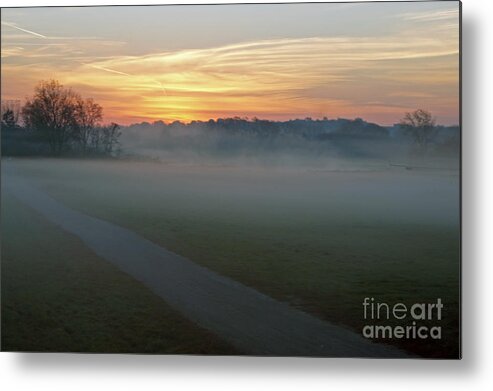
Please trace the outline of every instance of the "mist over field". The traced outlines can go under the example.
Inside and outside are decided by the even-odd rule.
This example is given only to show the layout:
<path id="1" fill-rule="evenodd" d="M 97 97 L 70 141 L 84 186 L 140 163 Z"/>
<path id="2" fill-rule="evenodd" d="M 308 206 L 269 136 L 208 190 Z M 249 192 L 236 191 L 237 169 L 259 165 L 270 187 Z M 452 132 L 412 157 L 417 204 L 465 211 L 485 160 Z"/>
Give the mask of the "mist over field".
<path id="1" fill-rule="evenodd" d="M 41 162 L 20 160 L 14 163 L 5 163 L 7 167 L 13 166 L 27 169 L 35 180 L 47 188 L 58 186 L 72 188 L 89 196 L 96 193 L 108 198 L 107 202 L 147 205 L 152 199 L 154 204 L 163 203 L 162 208 L 172 206 L 200 214 L 202 210 L 221 214 L 226 211 L 249 219 L 260 218 L 266 213 L 281 220 L 302 218 L 308 221 L 313 218 L 343 221 L 366 221 L 400 223 L 458 224 L 458 204 L 459 200 L 458 175 L 452 171 L 416 171 L 395 167 L 386 167 L 382 170 L 320 170 L 303 167 L 225 166 L 152 162 L 66 161 L 63 165 L 53 161 Z M 104 194 L 110 191 L 113 196 Z"/>
<path id="2" fill-rule="evenodd" d="M 268 167 L 308 167 L 338 170 L 380 170 L 394 163 L 416 165 L 421 167 L 457 169 L 459 132 L 457 127 L 439 127 L 430 152 L 424 156 L 413 152 L 413 140 L 398 127 L 383 127 L 360 119 L 314 120 L 309 119 L 280 122 L 234 118 L 205 121 L 197 121 L 187 124 L 176 122 L 168 124 L 161 122 L 136 124 L 123 128 L 120 141 L 123 154 L 152 158 L 160 161 L 202 164 L 260 165 Z"/>
<path id="3" fill-rule="evenodd" d="M 346 325 L 358 333 L 362 328 L 361 298 L 370 295 L 391 303 L 398 297 L 405 303 L 424 302 L 441 297 L 448 306 L 444 322 L 445 339 L 422 344 L 404 340 L 397 345 L 419 354 L 455 355 L 457 350 L 456 340 L 458 332 L 459 230 L 460 219 L 459 176 L 456 170 L 421 170 L 390 166 L 372 170 L 349 169 L 337 170 L 298 166 L 193 163 L 180 161 L 155 161 L 75 159 L 14 159 L 2 161 L 2 181 L 10 181 L 13 175 L 24 178 L 67 206 L 137 232 L 145 238 L 212 270 L 329 321 Z M 2 196 L 6 187 L 2 183 Z"/>

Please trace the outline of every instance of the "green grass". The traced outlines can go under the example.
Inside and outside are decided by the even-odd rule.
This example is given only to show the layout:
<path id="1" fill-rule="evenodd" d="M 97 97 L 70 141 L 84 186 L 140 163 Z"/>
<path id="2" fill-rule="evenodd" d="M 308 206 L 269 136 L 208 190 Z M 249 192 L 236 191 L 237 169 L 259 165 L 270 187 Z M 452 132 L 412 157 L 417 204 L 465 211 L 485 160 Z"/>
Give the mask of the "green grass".
<path id="1" fill-rule="evenodd" d="M 439 296 L 444 303 L 443 338 L 439 341 L 394 341 L 401 347 L 428 357 L 458 357 L 459 316 L 459 230 L 456 224 L 438 224 L 421 217 L 405 220 L 394 219 L 381 213 L 365 215 L 360 212 L 370 208 L 365 205 L 346 205 L 346 201 L 328 194 L 326 202 L 301 203 L 294 189 L 286 188 L 281 191 L 293 191 L 293 196 L 275 197 L 267 191 L 269 178 L 263 182 L 247 175 L 243 178 L 226 180 L 212 171 L 176 170 L 153 164 L 121 163 L 101 163 L 78 161 L 39 161 L 34 164 L 29 160 L 16 163 L 20 172 L 38 181 L 39 185 L 66 204 L 85 212 L 132 229 L 145 237 L 216 271 L 329 321 L 350 327 L 360 333 L 364 323 L 361 303 L 365 297 L 373 297 L 380 302 L 412 304 L 418 302 L 434 302 Z M 393 207 L 389 198 L 388 207 Z"/>
<path id="2" fill-rule="evenodd" d="M 98 257 L 88 249 L 75 237 L 56 227 L 3 191 L 2 196 L 2 288 L 2 351 L 79 352 L 99 352 L 122 353 L 127 352 L 193 354 L 229 354 L 238 352 L 211 334 L 184 318 L 141 284 Z"/>

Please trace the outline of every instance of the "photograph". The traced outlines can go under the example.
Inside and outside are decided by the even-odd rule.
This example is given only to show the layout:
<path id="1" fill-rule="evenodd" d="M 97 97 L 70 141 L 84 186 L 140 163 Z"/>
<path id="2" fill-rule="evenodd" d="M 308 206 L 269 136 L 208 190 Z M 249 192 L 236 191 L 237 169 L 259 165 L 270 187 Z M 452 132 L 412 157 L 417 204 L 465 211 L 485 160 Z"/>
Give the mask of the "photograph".
<path id="1" fill-rule="evenodd" d="M 341 358 L 461 359 L 462 121 L 461 96 L 461 3 L 457 1 L 366 2 L 62 6 L 1 7 L 1 351 L 7 352 L 73 353 Z"/>

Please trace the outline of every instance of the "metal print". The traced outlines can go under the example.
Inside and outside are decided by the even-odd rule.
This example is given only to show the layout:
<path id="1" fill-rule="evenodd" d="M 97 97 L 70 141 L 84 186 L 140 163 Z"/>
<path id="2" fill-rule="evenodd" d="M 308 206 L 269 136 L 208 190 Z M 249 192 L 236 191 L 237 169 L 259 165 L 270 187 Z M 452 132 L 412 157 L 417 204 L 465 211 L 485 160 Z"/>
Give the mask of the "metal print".
<path id="1" fill-rule="evenodd" d="M 418 2 L 321 3 L 3 8 L 1 14 L 1 348 L 9 351 L 405 358 L 460 358 L 460 3 L 455 1 Z"/>

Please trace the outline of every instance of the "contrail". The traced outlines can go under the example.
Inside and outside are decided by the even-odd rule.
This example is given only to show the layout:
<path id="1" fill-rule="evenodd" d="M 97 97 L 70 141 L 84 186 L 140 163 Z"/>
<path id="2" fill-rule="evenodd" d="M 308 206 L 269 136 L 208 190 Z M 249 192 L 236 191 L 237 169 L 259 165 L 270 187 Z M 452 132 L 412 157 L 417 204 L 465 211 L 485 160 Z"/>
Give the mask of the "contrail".
<path id="1" fill-rule="evenodd" d="M 17 26 L 11 23 L 5 22 L 2 21 L 1 24 L 18 30 L 40 38 L 47 39 L 53 39 L 51 38 L 46 36 L 35 32 L 30 30 L 25 29 Z M 86 65 L 93 68 L 111 73 L 127 76 L 132 77 L 133 75 L 123 72 L 95 65 L 84 63 L 81 64 Z M 164 95 L 167 95 L 167 92 L 162 83 L 156 80 L 155 80 L 159 86 Z"/>
<path id="2" fill-rule="evenodd" d="M 99 66 L 91 64 L 85 63 L 81 64 L 86 65 L 92 68 L 108 72 L 126 76 L 132 77 L 136 76 L 127 73 Z M 159 87 L 163 94 L 167 96 L 167 92 L 165 88 L 161 82 L 155 79 L 152 80 L 159 86 Z"/>
<path id="3" fill-rule="evenodd" d="M 108 72 L 122 75 L 127 76 L 133 76 L 127 73 L 111 69 L 103 67 L 90 64 L 84 63 L 83 64 L 96 69 L 102 70 Z"/>
<path id="4" fill-rule="evenodd" d="M 48 39 L 48 37 L 38 33 L 25 29 L 19 27 L 13 24 L 5 22 L 1 22 L 1 24 L 24 32 L 35 36 L 40 38 L 47 39 Z"/>

